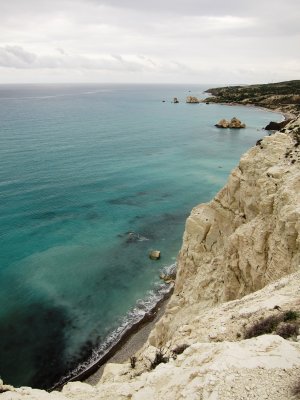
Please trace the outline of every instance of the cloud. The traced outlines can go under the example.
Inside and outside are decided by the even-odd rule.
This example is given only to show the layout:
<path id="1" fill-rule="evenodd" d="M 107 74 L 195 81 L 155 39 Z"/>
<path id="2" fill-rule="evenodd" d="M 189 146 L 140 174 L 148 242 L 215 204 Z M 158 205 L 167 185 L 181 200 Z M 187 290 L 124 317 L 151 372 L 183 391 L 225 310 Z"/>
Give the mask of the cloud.
<path id="1" fill-rule="evenodd" d="M 87 0 L 98 5 L 104 5 L 124 10 L 129 9 L 139 11 L 143 13 L 152 12 L 157 15 L 164 14 L 178 14 L 182 16 L 241 16 L 243 17 L 260 16 L 264 17 L 271 16 L 283 17 L 285 15 L 291 15 L 292 10 L 299 14 L 299 7 L 298 0 L 285 0 L 284 4 L 281 0 L 255 0 L 249 1 L 225 0 L 162 0 L 153 0 L 149 1 L 133 0 Z M 285 13 L 279 13 L 285 8 Z"/>
<path id="2" fill-rule="evenodd" d="M 38 55 L 32 52 L 26 50 L 20 46 L 6 46 L 0 48 L 0 67 L 6 68 L 25 69 L 58 69 L 81 70 L 101 70 L 134 72 L 139 71 L 162 71 L 168 67 L 168 70 L 177 71 L 180 69 L 189 69 L 182 64 L 172 61 L 165 65 L 148 57 L 141 55 L 130 55 L 124 56 L 117 54 L 93 57 L 86 57 L 78 55 L 69 55 L 62 48 L 56 49 L 58 54 L 44 55 Z"/>
<path id="3" fill-rule="evenodd" d="M 30 52 L 26 51 L 20 46 L 7 46 L 5 47 L 0 47 L 0 64 L 2 67 L 6 67 L 23 68 L 27 68 L 34 65 L 37 59 L 36 55 Z"/>
<path id="4" fill-rule="evenodd" d="M 192 79 L 213 81 L 218 78 L 230 76 L 230 70 L 240 77 L 243 72 L 245 82 L 251 76 L 266 76 L 264 71 L 273 69 L 269 66 L 276 65 L 270 75 L 279 74 L 275 70 L 279 68 L 286 77 L 295 78 L 300 77 L 300 57 L 296 50 L 299 46 L 300 34 L 299 24 L 300 14 L 299 0 L 255 0 L 249 1 L 225 0 L 153 0 L 149 1 L 135 0 L 51 0 L 11 0 L 0 2 L 0 62 L 1 72 L 5 71 L 12 81 L 17 76 L 23 76 L 21 71 L 26 71 L 26 78 L 38 70 L 41 75 L 45 72 L 45 79 L 51 79 L 50 73 L 46 76 L 45 70 L 51 70 L 56 80 L 60 73 L 63 80 L 68 72 L 68 76 L 83 80 L 93 78 L 102 79 L 104 74 L 112 80 L 134 81 L 139 79 L 146 81 L 163 81 L 167 79 L 183 83 Z M 1 80 L 8 79 L 2 75 Z M 91 72 L 98 71 L 98 75 Z"/>

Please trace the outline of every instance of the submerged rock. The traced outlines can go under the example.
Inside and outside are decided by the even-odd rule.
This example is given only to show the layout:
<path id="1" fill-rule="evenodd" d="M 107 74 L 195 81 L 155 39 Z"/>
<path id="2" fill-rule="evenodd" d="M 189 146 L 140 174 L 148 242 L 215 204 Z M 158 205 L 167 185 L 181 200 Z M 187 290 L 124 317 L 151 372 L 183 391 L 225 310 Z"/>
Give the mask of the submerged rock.
<path id="1" fill-rule="evenodd" d="M 136 232 L 130 231 L 123 234 L 119 234 L 118 237 L 123 238 L 125 238 L 126 243 L 134 243 L 139 242 L 146 241 L 150 240 L 148 238 Z"/>
<path id="2" fill-rule="evenodd" d="M 161 252 L 158 250 L 152 250 L 149 254 L 149 258 L 153 260 L 157 260 L 160 259 Z"/>

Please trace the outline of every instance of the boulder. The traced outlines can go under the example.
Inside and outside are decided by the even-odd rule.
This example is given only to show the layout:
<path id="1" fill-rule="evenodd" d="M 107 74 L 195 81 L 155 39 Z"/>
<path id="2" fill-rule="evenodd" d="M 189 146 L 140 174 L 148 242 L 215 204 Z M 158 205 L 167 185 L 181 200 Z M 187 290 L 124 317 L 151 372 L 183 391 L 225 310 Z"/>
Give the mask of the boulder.
<path id="1" fill-rule="evenodd" d="M 225 119 L 221 119 L 215 126 L 219 128 L 229 128 L 236 129 L 245 128 L 246 126 L 245 124 L 241 122 L 238 118 L 234 117 L 229 121 Z"/>
<path id="2" fill-rule="evenodd" d="M 176 271 L 173 272 L 169 274 L 167 274 L 162 272 L 160 275 L 160 279 L 164 281 L 166 283 L 168 283 L 175 282 L 176 276 Z"/>
<path id="3" fill-rule="evenodd" d="M 152 250 L 149 254 L 149 258 L 153 260 L 157 260 L 160 259 L 161 252 L 158 250 Z"/>
<path id="4" fill-rule="evenodd" d="M 177 97 L 174 97 L 173 102 L 174 103 L 176 104 L 180 102 L 179 101 Z"/>
<path id="5" fill-rule="evenodd" d="M 263 129 L 267 130 L 271 130 L 278 131 L 286 126 L 290 121 L 291 120 L 285 120 L 281 122 L 276 122 L 272 121 Z"/>
<path id="6" fill-rule="evenodd" d="M 245 124 L 241 122 L 238 118 L 234 117 L 233 117 L 229 123 L 229 128 L 233 128 L 236 129 L 245 128 L 246 126 Z"/>
<path id="7" fill-rule="evenodd" d="M 193 96 L 188 96 L 186 99 L 186 103 L 192 103 L 196 104 L 200 102 L 200 101 L 197 97 Z"/>
<path id="8" fill-rule="evenodd" d="M 215 126 L 219 128 L 228 128 L 229 126 L 229 121 L 228 121 L 225 119 L 221 119 Z"/>

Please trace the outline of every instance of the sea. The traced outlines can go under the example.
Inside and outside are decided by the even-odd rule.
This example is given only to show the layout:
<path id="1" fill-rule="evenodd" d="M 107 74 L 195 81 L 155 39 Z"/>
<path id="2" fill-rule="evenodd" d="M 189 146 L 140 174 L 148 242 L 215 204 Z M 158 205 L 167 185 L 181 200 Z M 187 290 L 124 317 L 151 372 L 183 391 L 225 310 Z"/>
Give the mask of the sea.
<path id="1" fill-rule="evenodd" d="M 181 246 L 186 219 L 194 206 L 210 200 L 226 182 L 229 173 L 236 166 L 241 155 L 267 133 L 262 129 L 270 120 L 281 121 L 281 115 L 250 107 L 184 103 L 187 95 L 206 97 L 204 90 L 215 85 L 58 84 L 8 85 L 0 86 L 0 377 L 8 384 L 48 389 L 75 376 L 104 354 L 110 346 L 120 339 L 124 330 L 140 320 L 170 289 L 160 278 L 160 274 L 176 267 L 176 258 Z M 248 128 L 239 130 L 219 129 L 214 126 L 220 119 L 238 117 Z M 151 250 L 161 250 L 161 260 L 153 261 L 148 257 Z M 179 104 L 172 103 L 174 97 L 178 98 Z"/>

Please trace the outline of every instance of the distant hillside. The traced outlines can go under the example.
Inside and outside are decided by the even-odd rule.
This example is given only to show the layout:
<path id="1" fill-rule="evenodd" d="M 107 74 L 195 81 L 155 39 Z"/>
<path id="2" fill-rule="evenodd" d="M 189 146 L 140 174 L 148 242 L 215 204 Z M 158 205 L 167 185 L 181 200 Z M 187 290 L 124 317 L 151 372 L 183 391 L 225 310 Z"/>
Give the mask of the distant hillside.
<path id="1" fill-rule="evenodd" d="M 246 105 L 248 104 L 258 106 L 265 107 L 274 110 L 278 110 L 287 113 L 297 115 L 300 113 L 300 80 L 293 80 L 284 82 L 265 84 L 261 84 L 242 86 L 231 86 L 208 89 L 206 92 L 214 95 L 205 99 L 204 102 L 227 103 L 234 103 Z"/>

